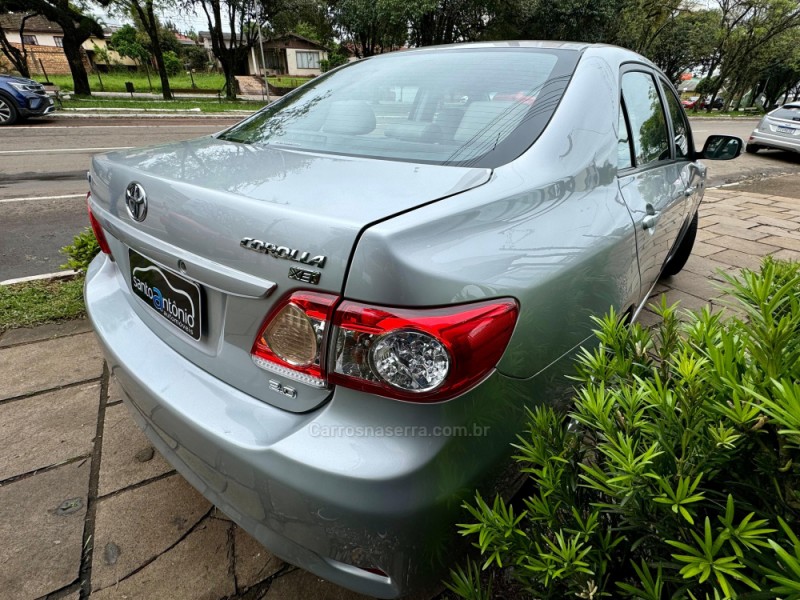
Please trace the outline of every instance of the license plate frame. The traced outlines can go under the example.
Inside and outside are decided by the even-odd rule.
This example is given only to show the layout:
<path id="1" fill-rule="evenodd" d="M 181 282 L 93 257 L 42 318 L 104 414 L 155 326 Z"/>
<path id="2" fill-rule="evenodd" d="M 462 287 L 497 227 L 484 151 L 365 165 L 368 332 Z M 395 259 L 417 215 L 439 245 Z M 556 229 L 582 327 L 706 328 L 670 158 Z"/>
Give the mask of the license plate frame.
<path id="1" fill-rule="evenodd" d="M 795 134 L 796 130 L 795 128 L 788 126 L 777 126 L 776 131 L 777 133 L 781 133 L 793 135 Z"/>
<path id="2" fill-rule="evenodd" d="M 201 340 L 203 329 L 203 291 L 201 286 L 185 277 L 166 268 L 132 249 L 128 249 L 131 292 L 151 310 L 183 334 L 197 341 Z"/>

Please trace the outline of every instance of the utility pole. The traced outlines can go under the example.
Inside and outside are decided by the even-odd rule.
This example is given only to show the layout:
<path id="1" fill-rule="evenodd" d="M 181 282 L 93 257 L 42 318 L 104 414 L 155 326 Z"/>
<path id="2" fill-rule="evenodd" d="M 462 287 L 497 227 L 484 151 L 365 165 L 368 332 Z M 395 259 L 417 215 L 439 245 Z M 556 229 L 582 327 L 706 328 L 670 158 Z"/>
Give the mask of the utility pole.
<path id="1" fill-rule="evenodd" d="M 263 70 L 264 84 L 264 88 L 265 90 L 267 103 L 269 103 L 270 99 L 268 86 L 267 73 L 264 55 L 263 43 L 262 32 L 262 26 L 263 25 L 259 24 L 258 33 L 259 46 L 260 50 L 261 64 Z"/>

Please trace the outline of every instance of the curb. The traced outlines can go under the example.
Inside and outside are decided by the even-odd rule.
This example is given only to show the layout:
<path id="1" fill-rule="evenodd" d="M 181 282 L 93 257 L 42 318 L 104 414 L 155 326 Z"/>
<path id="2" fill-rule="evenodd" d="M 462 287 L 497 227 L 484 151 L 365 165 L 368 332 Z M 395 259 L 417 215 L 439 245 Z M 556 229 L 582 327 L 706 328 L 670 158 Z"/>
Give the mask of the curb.
<path id="1" fill-rule="evenodd" d="M 0 286 L 7 286 L 16 284 L 33 282 L 38 281 L 48 281 L 60 279 L 66 280 L 75 278 L 79 273 L 73 270 L 68 270 L 59 272 L 30 276 L 17 278 L 0 281 Z"/>
<path id="2" fill-rule="evenodd" d="M 72 112 L 106 112 L 110 113 L 117 112 L 121 113 L 130 112 L 153 112 L 198 113 L 202 112 L 200 108 L 177 109 L 161 108 L 155 108 L 151 109 L 143 108 L 126 108 L 116 107 L 112 108 L 96 107 L 83 108 L 75 107 L 71 107 L 69 108 L 62 108 L 61 110 L 68 114 Z"/>
<path id="3" fill-rule="evenodd" d="M 125 113 L 115 112 L 111 113 L 103 112 L 92 112 L 68 113 L 58 111 L 45 116 L 46 119 L 60 120 L 69 119 L 94 118 L 106 119 L 115 118 L 135 118 L 158 119 L 162 118 L 181 119 L 230 119 L 239 120 L 254 113 L 256 111 L 228 111 L 221 113 L 208 113 L 196 112 L 188 113 L 184 112 L 178 113 L 150 112 L 138 111 L 140 112 Z"/>
<path id="4" fill-rule="evenodd" d="M 749 121 L 756 122 L 761 121 L 762 115 L 754 116 L 750 115 L 734 116 L 701 116 L 703 115 L 694 116 L 690 114 L 686 114 L 689 120 L 710 121 Z"/>

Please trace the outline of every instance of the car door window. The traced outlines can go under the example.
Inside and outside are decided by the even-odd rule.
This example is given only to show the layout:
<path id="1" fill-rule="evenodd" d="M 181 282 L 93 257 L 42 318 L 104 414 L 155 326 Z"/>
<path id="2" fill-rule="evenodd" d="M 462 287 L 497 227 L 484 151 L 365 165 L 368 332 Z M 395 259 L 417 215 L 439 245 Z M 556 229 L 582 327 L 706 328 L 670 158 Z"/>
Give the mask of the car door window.
<path id="1" fill-rule="evenodd" d="M 631 71 L 623 74 L 622 81 L 622 92 L 630 126 L 635 158 L 636 166 L 640 168 L 656 161 L 670 159 L 670 147 L 667 126 L 663 108 L 653 76 L 645 72 Z"/>
<path id="2" fill-rule="evenodd" d="M 676 158 L 685 159 L 689 157 L 689 153 L 691 137 L 691 129 L 685 114 L 676 97 L 667 86 L 667 84 L 663 84 L 673 130 Z"/>

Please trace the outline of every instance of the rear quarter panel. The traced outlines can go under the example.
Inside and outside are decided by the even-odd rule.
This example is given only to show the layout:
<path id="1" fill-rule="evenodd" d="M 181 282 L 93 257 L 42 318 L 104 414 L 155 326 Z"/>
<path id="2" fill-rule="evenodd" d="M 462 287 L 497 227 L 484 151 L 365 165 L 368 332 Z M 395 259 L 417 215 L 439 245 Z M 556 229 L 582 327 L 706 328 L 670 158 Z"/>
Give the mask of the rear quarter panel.
<path id="1" fill-rule="evenodd" d="M 611 306 L 624 310 L 639 301 L 640 287 L 633 222 L 617 186 L 617 118 L 619 109 L 618 66 L 590 54 L 582 59 L 555 115 L 538 141 L 518 159 L 495 170 L 488 184 L 370 227 L 360 239 L 346 281 L 345 296 L 352 299 L 397 306 L 436 306 L 508 296 L 516 298 L 521 306 L 518 324 L 498 369 L 508 376 L 523 378 L 534 376 L 592 335 L 591 315 L 603 315 Z"/>

